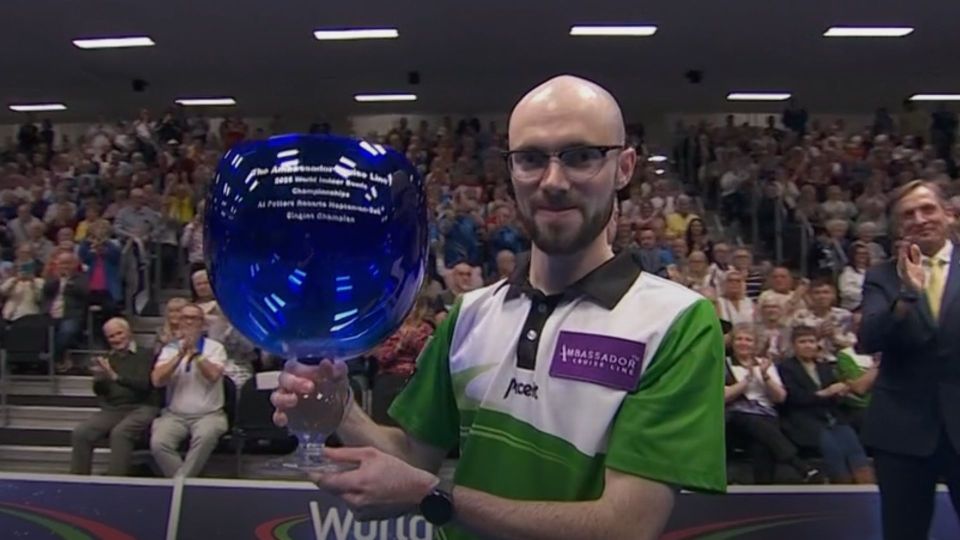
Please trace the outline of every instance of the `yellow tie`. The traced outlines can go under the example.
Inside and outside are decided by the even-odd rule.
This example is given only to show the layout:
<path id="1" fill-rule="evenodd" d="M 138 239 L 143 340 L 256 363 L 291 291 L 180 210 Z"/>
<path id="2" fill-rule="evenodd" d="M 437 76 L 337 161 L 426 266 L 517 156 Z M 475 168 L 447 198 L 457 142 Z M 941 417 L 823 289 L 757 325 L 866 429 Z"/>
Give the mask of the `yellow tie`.
<path id="1" fill-rule="evenodd" d="M 927 281 L 925 288 L 926 297 L 935 321 L 938 320 L 941 307 L 942 298 L 945 285 L 945 261 L 938 259 L 927 259 L 928 272 Z"/>

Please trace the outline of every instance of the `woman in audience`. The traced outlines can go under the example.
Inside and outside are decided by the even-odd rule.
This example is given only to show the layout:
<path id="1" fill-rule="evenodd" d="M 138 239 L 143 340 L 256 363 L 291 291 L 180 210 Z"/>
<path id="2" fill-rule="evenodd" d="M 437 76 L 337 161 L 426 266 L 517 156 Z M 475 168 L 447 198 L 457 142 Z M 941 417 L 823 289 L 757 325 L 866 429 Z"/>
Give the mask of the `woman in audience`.
<path id="1" fill-rule="evenodd" d="M 759 354 L 771 359 L 775 363 L 779 363 L 791 354 L 789 326 L 785 323 L 784 304 L 775 298 L 761 296 L 757 303 L 760 311 L 756 328 L 756 335 L 759 345 Z"/>
<path id="2" fill-rule="evenodd" d="M 857 309 L 860 305 L 865 274 L 871 263 L 871 255 L 867 246 L 861 242 L 856 242 L 851 245 L 848 264 L 840 275 L 838 281 L 838 285 L 840 301 L 840 307 L 849 310 Z"/>
<path id="3" fill-rule="evenodd" d="M 85 239 L 81 242 L 78 252 L 80 260 L 85 268 L 89 282 L 90 296 L 90 304 L 99 305 L 103 311 L 102 315 L 107 318 L 111 317 L 120 311 L 123 301 L 122 293 L 121 262 L 121 248 L 115 241 L 109 238 L 111 226 L 106 220 L 100 219 L 90 225 Z"/>
<path id="4" fill-rule="evenodd" d="M 5 322 L 10 322 L 25 316 L 39 314 L 41 310 L 43 279 L 37 277 L 37 263 L 32 257 L 32 253 L 28 246 L 21 246 L 17 251 L 17 259 L 14 265 L 15 275 L 4 280 L 0 287 L 0 295 L 3 299 L 2 315 Z"/>
<path id="5" fill-rule="evenodd" d="M 179 297 L 175 297 L 168 300 L 165 307 L 163 325 L 157 329 L 153 348 L 153 352 L 155 356 L 159 353 L 162 348 L 168 344 L 180 339 L 180 309 L 190 302 L 185 298 Z"/>
<path id="6" fill-rule="evenodd" d="M 727 423 L 732 435 L 742 441 L 753 463 L 754 482 L 760 484 L 773 484 L 777 464 L 785 464 L 794 469 L 805 482 L 814 479 L 819 471 L 807 464 L 798 457 L 797 449 L 781 431 L 776 406 L 785 401 L 787 394 L 776 368 L 768 357 L 757 357 L 756 336 L 750 324 L 738 324 L 732 328 L 732 354 L 727 360 L 727 372 L 724 396 L 728 412 Z"/>
<path id="7" fill-rule="evenodd" d="M 197 205 L 197 209 L 192 219 L 183 229 L 180 241 L 181 247 L 185 248 L 187 252 L 187 259 L 191 275 L 198 270 L 203 269 L 205 265 L 203 242 L 203 224 L 205 208 L 205 201 L 200 201 Z"/>
<path id="8" fill-rule="evenodd" d="M 711 258 L 712 254 L 713 242 L 709 239 L 706 228 L 702 219 L 698 218 L 694 218 L 689 221 L 685 234 L 685 238 L 687 246 L 689 252 L 697 251 L 701 251 Z"/>

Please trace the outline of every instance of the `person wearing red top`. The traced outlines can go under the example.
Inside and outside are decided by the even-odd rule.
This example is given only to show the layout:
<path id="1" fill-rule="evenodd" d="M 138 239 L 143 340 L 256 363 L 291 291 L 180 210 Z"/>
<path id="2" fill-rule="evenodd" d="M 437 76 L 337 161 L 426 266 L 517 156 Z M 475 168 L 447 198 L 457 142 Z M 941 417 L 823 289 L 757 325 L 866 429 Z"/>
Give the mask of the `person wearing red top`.
<path id="1" fill-rule="evenodd" d="M 373 355 L 377 363 L 377 374 L 373 384 L 372 409 L 372 417 L 380 423 L 393 423 L 387 412 L 393 400 L 403 388 L 416 369 L 416 361 L 434 329 L 428 301 L 420 296 L 414 309 L 398 330 L 389 338 L 374 350 Z"/>

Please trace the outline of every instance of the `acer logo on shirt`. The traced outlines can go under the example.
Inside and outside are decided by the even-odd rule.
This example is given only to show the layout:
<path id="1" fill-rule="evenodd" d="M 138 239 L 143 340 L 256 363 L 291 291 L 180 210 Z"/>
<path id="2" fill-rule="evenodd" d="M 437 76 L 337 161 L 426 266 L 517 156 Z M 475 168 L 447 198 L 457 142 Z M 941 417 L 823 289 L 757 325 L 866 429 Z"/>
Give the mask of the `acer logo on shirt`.
<path id="1" fill-rule="evenodd" d="M 525 397 L 531 397 L 536 400 L 538 397 L 537 393 L 538 391 L 538 387 L 535 383 L 531 384 L 522 383 L 513 378 L 510 382 L 503 397 L 504 400 L 512 394 Z"/>

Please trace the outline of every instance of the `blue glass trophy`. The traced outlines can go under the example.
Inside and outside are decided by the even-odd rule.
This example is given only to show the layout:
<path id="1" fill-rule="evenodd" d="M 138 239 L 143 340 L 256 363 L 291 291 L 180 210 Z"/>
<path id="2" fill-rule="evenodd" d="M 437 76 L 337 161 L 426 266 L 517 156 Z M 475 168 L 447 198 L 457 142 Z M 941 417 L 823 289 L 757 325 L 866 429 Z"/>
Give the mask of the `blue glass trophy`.
<path id="1" fill-rule="evenodd" d="M 427 235 L 424 182 L 415 168 L 399 152 L 370 142 L 334 136 L 288 135 L 238 144 L 221 159 L 206 204 L 204 246 L 209 275 L 219 306 L 233 326 L 263 350 L 284 358 L 312 364 L 327 358 L 341 364 L 374 348 L 398 328 L 414 304 L 426 271 Z M 300 439 L 296 455 L 281 461 L 281 467 L 303 471 L 334 470 L 339 466 L 322 458 L 323 444 L 341 423 L 351 397 L 346 377 L 317 380 L 315 393 L 299 396 L 298 406 L 288 412 L 288 429 Z"/>

